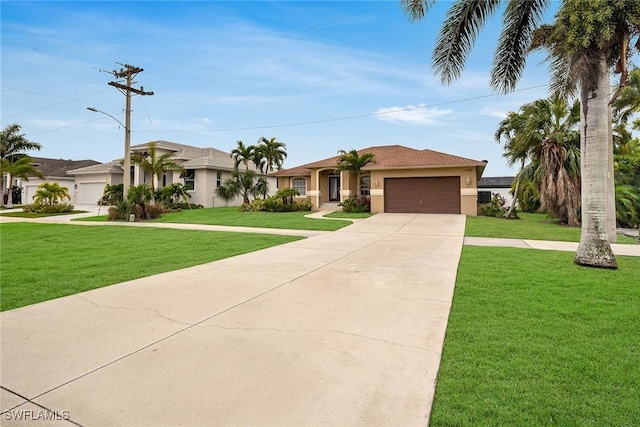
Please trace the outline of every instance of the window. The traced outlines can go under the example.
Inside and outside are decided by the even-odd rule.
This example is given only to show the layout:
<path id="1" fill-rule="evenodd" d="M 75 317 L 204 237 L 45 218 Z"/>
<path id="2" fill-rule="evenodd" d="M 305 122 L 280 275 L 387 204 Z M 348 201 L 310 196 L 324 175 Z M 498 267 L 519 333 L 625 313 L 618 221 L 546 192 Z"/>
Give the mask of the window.
<path id="1" fill-rule="evenodd" d="M 304 178 L 293 178 L 291 182 L 292 188 L 298 191 L 301 196 L 307 195 L 306 194 L 306 179 Z"/>
<path id="2" fill-rule="evenodd" d="M 360 195 L 370 196 L 371 176 L 369 175 L 363 175 L 365 176 L 361 176 L 360 191 Z"/>
<path id="3" fill-rule="evenodd" d="M 187 169 L 185 174 L 184 175 L 184 182 L 185 190 L 190 191 L 196 190 L 195 189 L 195 170 L 193 169 Z"/>
<path id="4" fill-rule="evenodd" d="M 218 171 L 216 175 L 216 186 L 219 187 L 221 186 L 222 182 L 222 172 Z"/>

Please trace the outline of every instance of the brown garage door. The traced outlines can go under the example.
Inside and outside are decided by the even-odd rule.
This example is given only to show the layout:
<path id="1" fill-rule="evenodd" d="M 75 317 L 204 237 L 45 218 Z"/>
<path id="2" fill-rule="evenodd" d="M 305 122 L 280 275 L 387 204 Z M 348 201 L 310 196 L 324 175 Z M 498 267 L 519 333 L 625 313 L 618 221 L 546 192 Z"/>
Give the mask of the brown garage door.
<path id="1" fill-rule="evenodd" d="M 402 178 L 385 178 L 384 183 L 384 196 L 385 212 L 394 213 L 438 213 L 457 214 L 461 213 L 460 178 L 456 177 Z"/>

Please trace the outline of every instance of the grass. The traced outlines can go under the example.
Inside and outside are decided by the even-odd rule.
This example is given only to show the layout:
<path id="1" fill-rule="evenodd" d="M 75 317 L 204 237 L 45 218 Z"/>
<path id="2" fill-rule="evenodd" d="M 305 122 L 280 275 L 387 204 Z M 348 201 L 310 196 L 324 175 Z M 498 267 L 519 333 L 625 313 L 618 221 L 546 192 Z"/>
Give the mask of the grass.
<path id="1" fill-rule="evenodd" d="M 542 214 L 524 213 L 519 213 L 520 220 L 509 220 L 502 218 L 487 217 L 483 216 L 471 217 L 467 217 L 465 235 L 476 237 L 510 238 L 523 239 L 580 242 L 580 228 L 564 226 Z M 638 240 L 630 237 L 617 235 L 617 243 L 633 244 Z"/>
<path id="2" fill-rule="evenodd" d="M 88 211 L 81 211 L 75 210 L 70 212 L 56 213 L 47 213 L 25 212 L 11 212 L 0 214 L 2 216 L 12 217 L 31 218 L 39 218 L 64 215 L 69 215 L 82 213 L 86 213 Z"/>
<path id="3" fill-rule="evenodd" d="M 299 237 L 244 233 L 209 232 L 152 228 L 138 228 L 113 226 L 105 227 L 88 227 L 62 224 L 0 223 L 2 263 L 0 269 L 2 284 L 0 291 L 0 310 L 7 310 L 129 280 L 188 267 L 266 248 L 300 239 Z"/>
<path id="4" fill-rule="evenodd" d="M 333 231 L 352 224 L 350 221 L 327 221 L 319 219 L 305 218 L 310 212 L 287 212 L 281 213 L 259 212 L 240 212 L 237 207 L 223 207 L 217 208 L 186 210 L 164 214 L 154 222 L 202 224 L 213 225 L 235 226 L 288 229 Z"/>
<path id="5" fill-rule="evenodd" d="M 323 217 L 334 218 L 357 219 L 362 219 L 371 217 L 373 214 L 368 212 L 360 213 L 335 212 L 334 212 L 327 214 Z"/>
<path id="6" fill-rule="evenodd" d="M 640 357 L 638 324 L 640 301 L 640 258 L 618 256 L 619 271 L 579 267 L 573 264 L 573 253 L 490 247 L 464 247 L 447 331 L 431 420 L 431 426 L 517 426 L 550 425 L 571 426 L 640 425 L 640 371 L 638 361 Z"/>

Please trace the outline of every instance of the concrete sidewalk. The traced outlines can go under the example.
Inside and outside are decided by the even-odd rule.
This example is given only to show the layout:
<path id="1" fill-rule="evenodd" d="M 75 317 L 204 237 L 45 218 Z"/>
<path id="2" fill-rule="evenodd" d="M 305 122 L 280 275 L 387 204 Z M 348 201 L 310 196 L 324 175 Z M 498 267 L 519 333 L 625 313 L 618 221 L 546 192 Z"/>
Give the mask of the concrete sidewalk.
<path id="1" fill-rule="evenodd" d="M 491 238 L 473 237 L 464 237 L 464 245 L 473 246 L 492 246 L 509 247 L 530 249 L 547 250 L 570 251 L 575 252 L 578 247 L 578 242 L 572 242 L 544 241 L 539 240 L 521 239 Z M 628 244 L 612 244 L 611 247 L 615 255 L 632 256 L 640 257 L 640 245 Z"/>
<path id="2" fill-rule="evenodd" d="M 379 214 L 338 231 L 207 264 L 140 279 L 1 313 L 1 401 L 4 425 L 21 424 L 10 418 L 31 409 L 33 415 L 47 408 L 80 425 L 150 425 L 425 425 L 428 421 L 463 240 L 465 216 L 450 215 Z"/>

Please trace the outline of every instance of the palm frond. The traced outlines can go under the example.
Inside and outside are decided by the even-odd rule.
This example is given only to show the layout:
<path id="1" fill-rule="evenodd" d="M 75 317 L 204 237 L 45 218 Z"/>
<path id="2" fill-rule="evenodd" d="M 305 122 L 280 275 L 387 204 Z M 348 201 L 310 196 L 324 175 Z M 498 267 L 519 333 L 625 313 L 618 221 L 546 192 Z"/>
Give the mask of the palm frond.
<path id="1" fill-rule="evenodd" d="M 404 11 L 406 15 L 408 15 L 409 19 L 413 22 L 423 19 L 423 18 L 433 4 L 435 4 L 435 0 L 401 0 L 401 4 Z"/>
<path id="2" fill-rule="evenodd" d="M 440 78 L 443 83 L 449 84 L 459 76 L 464 68 L 466 61 L 479 33 L 488 17 L 492 15 L 498 7 L 500 0 L 488 0 L 484 1 L 468 0 L 457 0 L 447 13 L 446 18 L 435 45 L 432 60 L 432 65 L 435 72 Z"/>
<path id="3" fill-rule="evenodd" d="M 527 54 L 530 49 L 534 31 L 542 19 L 543 12 L 549 6 L 550 0 L 515 0 L 508 3 L 503 16 L 503 26 L 499 40 L 498 48 L 495 53 L 490 82 L 491 88 L 503 93 L 513 91 L 525 67 Z"/>

